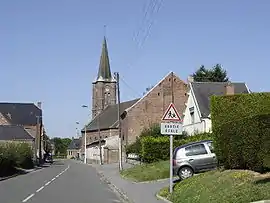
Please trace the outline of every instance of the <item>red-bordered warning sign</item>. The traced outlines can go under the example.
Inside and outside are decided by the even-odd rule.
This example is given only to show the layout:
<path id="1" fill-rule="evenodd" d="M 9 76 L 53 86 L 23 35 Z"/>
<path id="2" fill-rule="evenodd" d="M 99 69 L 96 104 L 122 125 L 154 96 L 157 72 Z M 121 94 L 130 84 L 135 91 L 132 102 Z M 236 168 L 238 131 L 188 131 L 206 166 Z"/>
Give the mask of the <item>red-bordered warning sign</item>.
<path id="1" fill-rule="evenodd" d="M 171 103 L 165 112 L 162 118 L 162 121 L 172 121 L 181 122 L 181 119 L 178 112 L 177 111 L 174 104 L 172 103 Z"/>

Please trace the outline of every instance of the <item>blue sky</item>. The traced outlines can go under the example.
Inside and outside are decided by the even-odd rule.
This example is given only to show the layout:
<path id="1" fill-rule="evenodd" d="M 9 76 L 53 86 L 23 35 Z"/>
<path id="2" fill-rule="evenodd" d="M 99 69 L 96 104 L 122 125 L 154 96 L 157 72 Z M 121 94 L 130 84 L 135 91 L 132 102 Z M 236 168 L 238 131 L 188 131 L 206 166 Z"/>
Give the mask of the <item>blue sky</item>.
<path id="1" fill-rule="evenodd" d="M 240 0 L 236 1 L 230 0 L 225 1 L 209 0 L 202 1 L 194 0 L 185 1 L 181 0 L 134 0 L 49 0 L 45 1 L 29 0 L 1 0 L 0 5 L 0 33 L 1 101 L 18 102 L 43 102 L 44 122 L 49 136 L 72 137 L 76 132 L 76 121 L 80 122 L 80 129 L 87 120 L 90 110 L 80 108 L 84 104 L 91 106 L 92 82 L 96 76 L 98 68 L 105 23 L 112 71 L 118 71 L 125 82 L 121 82 L 121 100 L 128 100 L 141 96 L 145 88 L 156 83 L 170 71 L 175 71 L 180 78 L 184 80 L 202 64 L 209 68 L 217 63 L 221 63 L 233 81 L 245 81 L 252 91 L 269 91 L 270 82 L 269 78 L 270 70 L 269 66 L 270 40 L 270 0 L 250 1 Z M 151 11 L 151 6 L 156 5 L 155 10 Z"/>

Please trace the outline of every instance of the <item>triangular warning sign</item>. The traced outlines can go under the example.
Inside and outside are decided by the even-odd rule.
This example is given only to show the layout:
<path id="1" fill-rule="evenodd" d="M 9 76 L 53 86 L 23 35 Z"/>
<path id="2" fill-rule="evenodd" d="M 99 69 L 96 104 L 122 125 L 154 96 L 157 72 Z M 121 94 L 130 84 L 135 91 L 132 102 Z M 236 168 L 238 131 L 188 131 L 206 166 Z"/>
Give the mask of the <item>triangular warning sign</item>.
<path id="1" fill-rule="evenodd" d="M 171 103 L 165 112 L 162 118 L 163 121 L 176 121 L 180 122 L 181 120 L 181 119 L 176 109 L 174 104 L 172 103 Z"/>

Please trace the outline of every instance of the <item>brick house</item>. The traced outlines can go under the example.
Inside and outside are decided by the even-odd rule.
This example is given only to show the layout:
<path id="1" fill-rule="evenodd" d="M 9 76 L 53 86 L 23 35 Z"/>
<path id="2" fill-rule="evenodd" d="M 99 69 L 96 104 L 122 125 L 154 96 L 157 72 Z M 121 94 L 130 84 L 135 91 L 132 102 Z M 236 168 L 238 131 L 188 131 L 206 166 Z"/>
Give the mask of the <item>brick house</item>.
<path id="1" fill-rule="evenodd" d="M 87 150 L 86 154 L 88 162 L 98 161 L 100 156 L 99 149 L 99 138 L 101 138 L 103 163 L 109 163 L 118 161 L 118 139 L 119 135 L 118 124 L 118 106 L 116 103 L 116 92 L 117 88 L 116 81 L 111 73 L 107 46 L 106 39 L 104 38 L 98 74 L 97 79 L 93 82 L 92 103 L 92 119 L 89 124 L 86 125 L 86 134 Z M 134 142 L 144 128 L 149 126 L 154 123 L 159 123 L 164 112 L 172 100 L 172 91 L 174 96 L 174 102 L 176 107 L 179 112 L 183 112 L 185 108 L 185 103 L 187 100 L 188 85 L 172 72 L 170 72 L 159 82 L 141 98 L 134 99 L 129 101 L 121 102 L 120 107 L 120 111 L 122 124 L 121 127 L 122 137 L 125 145 Z M 82 129 L 82 154 L 84 154 L 84 141 L 85 129 Z"/>
<path id="2" fill-rule="evenodd" d="M 36 147 L 37 145 L 38 147 L 39 139 L 43 131 L 42 112 L 41 106 L 41 102 L 40 102 L 36 105 L 33 103 L 11 103 L 3 102 L 1 103 L 0 104 L 0 125 L 11 125 L 20 126 L 24 128 L 35 140 Z M 43 149 L 43 142 L 41 142 L 42 144 L 41 148 Z M 36 139 L 37 134 L 38 138 Z"/>

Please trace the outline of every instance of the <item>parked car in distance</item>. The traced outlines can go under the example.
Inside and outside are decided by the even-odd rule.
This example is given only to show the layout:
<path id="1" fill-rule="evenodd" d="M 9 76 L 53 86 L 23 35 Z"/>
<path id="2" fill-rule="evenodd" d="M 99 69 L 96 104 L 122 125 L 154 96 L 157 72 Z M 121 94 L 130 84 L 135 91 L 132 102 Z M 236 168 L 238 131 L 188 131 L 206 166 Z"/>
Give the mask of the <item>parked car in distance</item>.
<path id="1" fill-rule="evenodd" d="M 210 170 L 217 168 L 217 161 L 213 146 L 211 140 L 204 140 L 202 141 L 189 143 L 175 148 L 173 155 L 173 173 L 174 175 L 178 175 L 181 180 L 185 179 L 190 177 L 197 173 Z"/>

